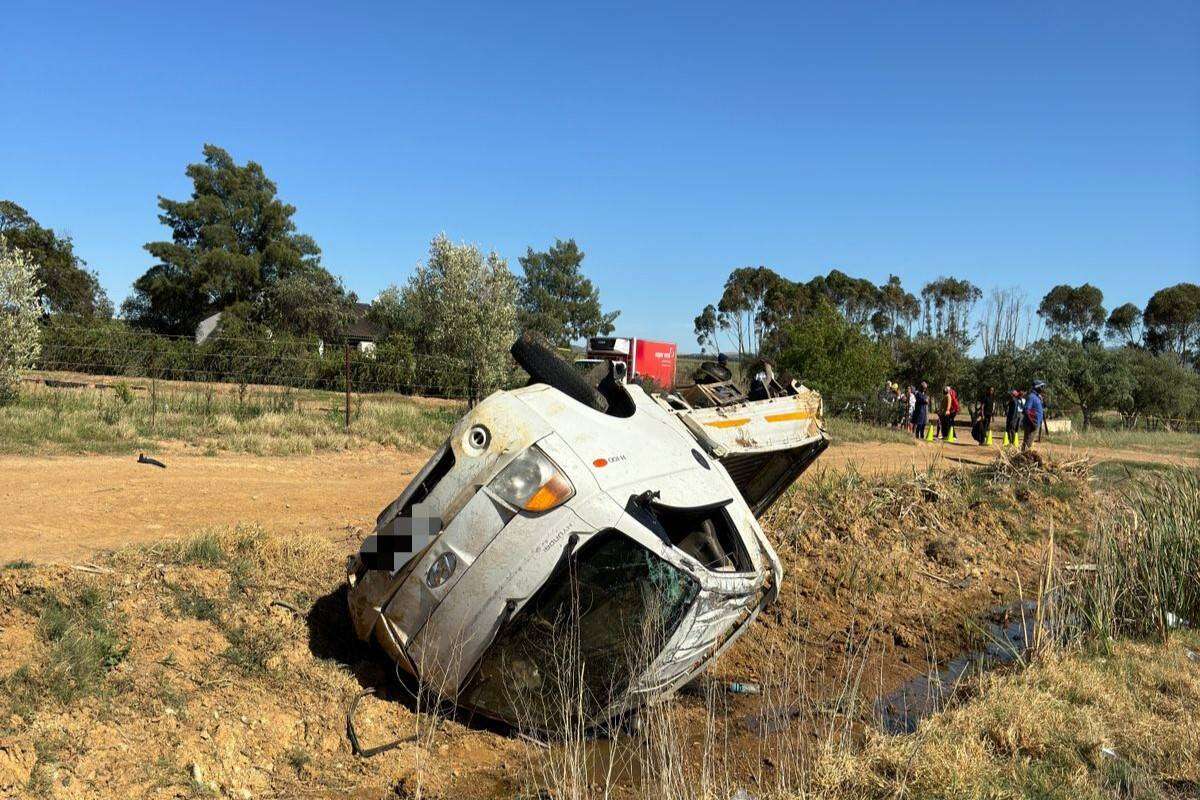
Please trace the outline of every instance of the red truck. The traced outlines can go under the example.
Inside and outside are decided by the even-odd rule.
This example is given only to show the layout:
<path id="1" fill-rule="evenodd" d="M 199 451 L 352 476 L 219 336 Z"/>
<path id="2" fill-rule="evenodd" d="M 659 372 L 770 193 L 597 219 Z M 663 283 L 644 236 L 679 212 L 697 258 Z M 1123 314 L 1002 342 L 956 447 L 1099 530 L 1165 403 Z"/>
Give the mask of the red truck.
<path id="1" fill-rule="evenodd" d="M 626 365 L 627 379 L 632 380 L 640 377 L 652 379 L 661 389 L 674 389 L 675 383 L 677 348 L 675 344 L 654 341 L 638 338 L 612 337 L 591 337 L 588 341 L 587 358 L 575 361 L 579 366 L 586 366 L 603 361 L 614 361 Z"/>

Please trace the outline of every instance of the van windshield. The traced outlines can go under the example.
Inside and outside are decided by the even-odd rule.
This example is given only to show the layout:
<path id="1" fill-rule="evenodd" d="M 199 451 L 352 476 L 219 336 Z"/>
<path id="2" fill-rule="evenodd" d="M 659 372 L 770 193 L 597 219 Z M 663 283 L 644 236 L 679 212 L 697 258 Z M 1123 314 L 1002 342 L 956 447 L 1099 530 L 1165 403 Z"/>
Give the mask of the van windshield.
<path id="1" fill-rule="evenodd" d="M 621 700 L 634 677 L 641 674 L 658 655 L 693 602 L 699 590 L 696 581 L 622 533 L 614 530 L 597 533 L 557 568 L 546 583 L 500 633 L 482 659 L 478 673 L 466 691 L 463 704 L 520 727 L 550 731 L 582 713 L 584 725 L 601 722 L 605 711 Z"/>

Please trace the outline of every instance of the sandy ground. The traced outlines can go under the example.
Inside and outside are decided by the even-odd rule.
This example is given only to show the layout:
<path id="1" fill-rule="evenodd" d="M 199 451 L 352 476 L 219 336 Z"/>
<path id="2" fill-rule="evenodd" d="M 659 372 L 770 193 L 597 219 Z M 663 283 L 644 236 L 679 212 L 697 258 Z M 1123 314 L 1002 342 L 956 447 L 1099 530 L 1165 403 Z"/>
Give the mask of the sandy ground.
<path id="1" fill-rule="evenodd" d="M 257 524 L 276 531 L 315 531 L 356 543 L 371 526 L 378 511 L 402 491 L 430 454 L 375 448 L 302 457 L 270 458 L 244 454 L 209 456 L 178 449 L 154 454 L 167 464 L 166 470 L 138 463 L 135 455 L 108 456 L 0 457 L 0 564 L 20 559 L 40 563 L 77 563 L 123 545 L 191 534 L 216 526 Z M 970 444 L 834 443 L 813 469 L 852 466 L 868 474 L 982 463 L 994 457 L 996 450 Z M 1112 450 L 1092 453 L 1096 457 L 1135 461 L 1168 461 L 1172 459 L 1145 452 Z M 1047 447 L 1055 455 L 1064 455 L 1068 449 Z"/>
<path id="2" fill-rule="evenodd" d="M 429 454 L 407 454 L 381 449 L 294 458 L 263 458 L 239 453 L 212 457 L 181 452 L 155 454 L 167 465 L 166 469 L 137 463 L 137 456 L 0 457 L 0 504 L 5 510 L 0 521 L 0 564 L 19 559 L 40 563 L 88 560 L 98 552 L 133 543 L 191 534 L 217 525 L 256 524 L 278 531 L 319 531 L 334 537 L 358 539 L 356 529 L 370 529 L 380 508 L 401 492 Z"/>

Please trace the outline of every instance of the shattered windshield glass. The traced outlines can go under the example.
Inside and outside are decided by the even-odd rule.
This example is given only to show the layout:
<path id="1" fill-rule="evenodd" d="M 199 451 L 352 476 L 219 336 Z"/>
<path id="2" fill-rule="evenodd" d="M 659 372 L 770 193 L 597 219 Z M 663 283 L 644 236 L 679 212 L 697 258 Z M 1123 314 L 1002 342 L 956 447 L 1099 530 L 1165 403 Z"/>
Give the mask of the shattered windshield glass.
<path id="1" fill-rule="evenodd" d="M 582 716 L 585 724 L 602 721 L 598 717 L 625 693 L 633 676 L 640 674 L 655 659 L 696 597 L 697 582 L 622 533 L 607 530 L 594 536 L 554 571 L 549 580 L 501 632 L 482 660 L 479 671 L 465 693 L 464 703 L 489 715 L 523 727 L 550 730 L 562 724 L 568 716 Z"/>

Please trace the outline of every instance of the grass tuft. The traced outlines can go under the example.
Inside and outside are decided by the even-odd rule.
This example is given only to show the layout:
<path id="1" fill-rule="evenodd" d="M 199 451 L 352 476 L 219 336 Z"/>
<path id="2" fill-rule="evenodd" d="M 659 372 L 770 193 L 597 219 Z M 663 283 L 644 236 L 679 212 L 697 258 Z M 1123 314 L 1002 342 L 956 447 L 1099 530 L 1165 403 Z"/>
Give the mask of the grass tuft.
<path id="1" fill-rule="evenodd" d="M 130 646 L 122 638 L 118 621 L 106 593 L 88 585 L 64 600 L 53 593 L 27 597 L 24 602 L 27 611 L 37 610 L 37 634 L 46 647 L 40 656 L 14 671 L 5 682 L 10 692 L 28 691 L 30 698 L 46 694 L 65 704 L 85 696 L 98 694 L 104 691 L 106 674 L 126 658 Z"/>

